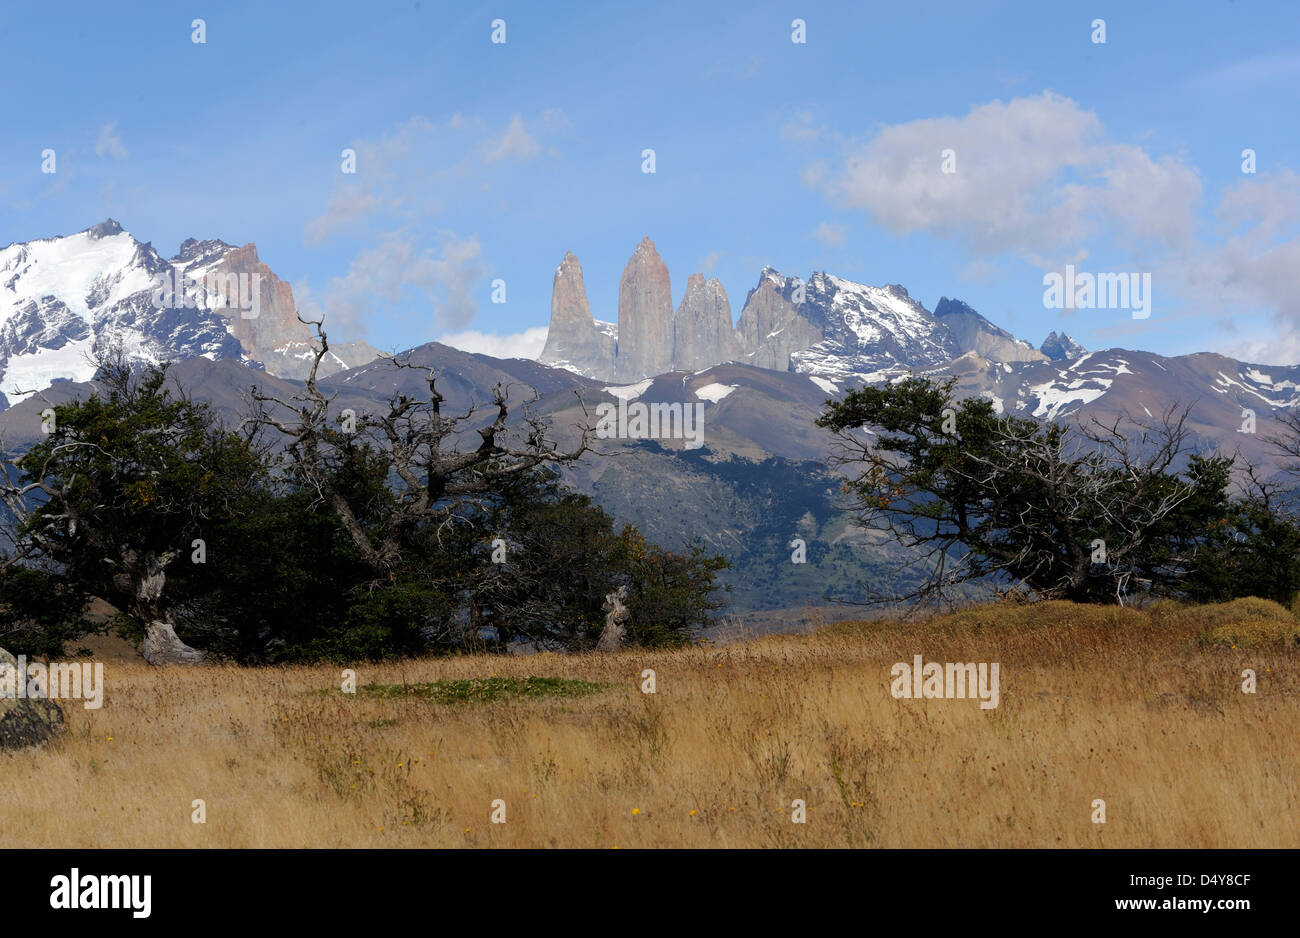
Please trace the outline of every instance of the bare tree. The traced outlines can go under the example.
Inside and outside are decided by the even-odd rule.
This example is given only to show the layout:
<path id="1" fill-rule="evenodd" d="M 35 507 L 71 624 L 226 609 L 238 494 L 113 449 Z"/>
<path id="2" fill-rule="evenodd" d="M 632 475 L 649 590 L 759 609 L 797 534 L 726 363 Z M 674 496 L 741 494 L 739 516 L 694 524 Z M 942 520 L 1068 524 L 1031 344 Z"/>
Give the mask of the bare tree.
<path id="1" fill-rule="evenodd" d="M 517 404 L 510 403 L 508 386 L 496 385 L 487 420 L 481 427 L 483 409 L 472 403 L 462 412 L 447 414 L 436 370 L 411 364 L 408 357 L 387 359 L 392 368 L 423 370 L 427 393 L 417 398 L 395 392 L 378 412 L 353 415 L 354 425 L 332 407 L 336 395 L 327 393 L 319 384 L 319 366 L 330 348 L 322 321 L 299 319 L 316 330 L 318 344 L 302 391 L 286 400 L 253 388 L 254 413 L 246 422 L 275 429 L 284 437 L 289 472 L 335 514 L 351 541 L 379 581 L 392 578 L 415 531 L 430 527 L 437 532 L 456 521 L 459 507 L 498 491 L 512 478 L 539 466 L 574 462 L 587 451 L 591 428 L 585 420 L 576 447 L 562 452 L 548 436 L 549 421 L 530 412 L 537 393 Z M 359 453 L 383 454 L 395 498 L 382 526 L 365 525 L 366 508 L 338 483 L 338 470 Z M 476 447 L 460 448 L 472 432 L 479 439 Z M 519 419 L 510 419 L 516 407 Z"/>

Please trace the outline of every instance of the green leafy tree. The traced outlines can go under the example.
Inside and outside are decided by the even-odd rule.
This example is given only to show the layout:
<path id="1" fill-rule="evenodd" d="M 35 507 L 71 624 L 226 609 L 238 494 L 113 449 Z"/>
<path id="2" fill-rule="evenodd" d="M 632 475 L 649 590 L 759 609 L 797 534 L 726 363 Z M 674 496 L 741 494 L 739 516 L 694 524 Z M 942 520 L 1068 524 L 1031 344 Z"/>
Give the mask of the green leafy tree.
<path id="1" fill-rule="evenodd" d="M 296 421 L 259 412 L 240 434 L 222 427 L 207 406 L 190 400 L 168 380 L 165 366 L 137 373 L 120 360 L 103 363 L 90 398 L 58 407 L 49 436 L 11 463 L 0 492 L 17 521 L 15 553 L 0 571 L 0 630 L 25 631 L 27 646 L 53 649 L 85 626 L 81 616 L 87 598 L 98 595 L 126 613 L 142 637 L 146 658 L 154 663 L 197 662 L 210 655 L 248 663 L 367 659 L 520 646 L 574 650 L 592 648 L 601 635 L 609 596 L 622 589 L 632 613 L 625 638 L 637 644 L 673 644 L 706 624 L 719 603 L 712 574 L 726 564 L 696 548 L 678 554 L 650 544 L 631 526 L 616 532 L 612 518 L 587 498 L 563 488 L 550 464 L 571 458 L 553 451 L 536 419 L 508 427 L 504 389 L 499 389 L 490 421 L 473 428 L 481 443 L 463 451 L 455 445 L 469 415 L 445 416 L 431 375 L 427 402 L 400 397 L 359 420 L 360 433 L 329 419 L 325 395 L 309 380 Z M 261 445 L 256 432 L 268 425 L 286 434 L 286 448 L 276 454 Z"/>
<path id="2" fill-rule="evenodd" d="M 145 658 L 157 663 L 195 663 L 203 656 L 177 636 L 173 617 L 176 595 L 168 587 L 168 570 L 177 562 L 190 563 L 206 528 L 244 512 L 265 471 L 264 459 L 248 437 L 221 428 L 206 408 L 168 387 L 166 366 L 154 366 L 137 375 L 121 357 L 102 362 L 97 377 L 99 387 L 88 399 L 54 407 L 54 424 L 46 438 L 11 463 L 18 475 L 12 482 L 8 471 L 0 493 L 18 522 L 19 555 L 52 562 L 83 592 L 104 598 L 136 620 L 143 630 Z"/>
<path id="3" fill-rule="evenodd" d="M 711 555 L 698 543 L 687 544 L 685 551 L 673 552 L 648 542 L 640 531 L 627 524 L 619 533 L 618 556 L 620 565 L 625 569 L 630 586 L 627 602 L 629 612 L 625 640 L 630 644 L 649 646 L 669 646 L 683 644 L 689 637 L 712 624 L 712 614 L 725 606 L 725 600 L 716 587 L 715 574 L 729 565 L 721 555 Z"/>
<path id="4" fill-rule="evenodd" d="M 65 644 L 85 634 L 89 630 L 83 618 L 90 598 L 65 578 L 49 571 L 17 565 L 0 568 L 0 647 L 14 655 L 25 654 L 31 657 L 53 658 L 61 654 Z"/>
<path id="5" fill-rule="evenodd" d="M 940 384 L 923 378 L 910 378 L 882 388 L 861 388 L 830 404 L 817 423 L 833 432 L 839 447 L 836 461 L 850 473 L 847 487 L 860 523 L 884 530 L 925 557 L 932 572 L 909 597 L 935 597 L 959 583 L 982 579 L 1024 587 L 1039 595 L 1091 602 L 1122 602 L 1138 592 L 1178 593 L 1213 521 L 1223 516 L 1231 459 L 1189 455 L 1185 411 L 1169 410 L 1156 425 L 1094 422 L 1073 427 L 996 414 L 989 400 L 951 398 L 955 380 Z"/>
<path id="6" fill-rule="evenodd" d="M 1300 522 L 1295 509 L 1295 495 L 1278 482 L 1261 479 L 1253 467 L 1246 467 L 1247 479 L 1240 494 L 1224 502 L 1217 516 L 1207 523 L 1202 533 L 1202 546 L 1185 581 L 1185 590 L 1189 599 L 1201 602 L 1221 602 L 1248 596 L 1262 597 L 1288 606 L 1300 591 Z"/>
<path id="7" fill-rule="evenodd" d="M 490 629 L 497 648 L 519 640 L 540 648 L 583 649 L 594 647 L 603 632 L 610 595 L 625 586 L 629 616 L 624 635 L 625 643 L 647 646 L 676 644 L 711 624 L 711 613 L 724 604 L 714 574 L 727 563 L 695 546 L 680 554 L 650 543 L 631 524 L 617 530 L 613 518 L 586 496 L 566 490 L 553 470 L 538 470 L 519 477 L 507 485 L 480 523 L 478 555 L 486 561 L 468 593 L 476 627 Z M 492 563 L 498 547 L 502 563 Z"/>

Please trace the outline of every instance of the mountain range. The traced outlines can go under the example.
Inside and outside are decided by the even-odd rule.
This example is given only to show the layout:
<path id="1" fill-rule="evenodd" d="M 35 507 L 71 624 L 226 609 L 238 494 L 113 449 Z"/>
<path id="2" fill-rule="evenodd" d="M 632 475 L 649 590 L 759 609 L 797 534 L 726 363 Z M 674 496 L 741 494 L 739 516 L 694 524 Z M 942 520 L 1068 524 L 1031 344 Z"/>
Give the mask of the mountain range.
<path id="1" fill-rule="evenodd" d="M 1051 331 L 1038 349 L 1000 328 L 963 301 L 944 297 L 929 311 L 899 284 L 864 285 L 822 271 L 803 279 L 763 267 L 734 324 L 723 284 L 693 272 L 674 316 L 669 272 L 648 237 L 639 243 L 621 277 L 616 324 L 592 317 L 579 258 L 568 252 L 554 276 L 550 328 L 539 362 L 607 382 L 634 382 L 613 390 L 624 396 L 665 372 L 700 374 L 713 367 L 742 365 L 803 376 L 830 396 L 851 388 L 916 375 L 956 379 L 957 395 L 987 397 L 998 412 L 1049 420 L 1128 417 L 1141 422 L 1159 419 L 1171 406 L 1191 405 L 1190 425 L 1203 447 L 1240 452 L 1266 469 L 1278 467 L 1264 438 L 1278 431 L 1273 417 L 1300 404 L 1300 366 L 1255 365 L 1212 353 L 1171 356 L 1116 348 L 1089 352 L 1067 334 Z"/>
<path id="2" fill-rule="evenodd" d="M 898 285 L 868 286 L 819 271 L 802 280 L 764 267 L 735 324 L 722 283 L 691 274 L 675 313 L 667 268 L 648 238 L 640 242 L 620 280 L 617 324 L 593 318 L 578 258 L 566 253 L 554 276 L 550 332 L 540 361 L 471 354 L 434 342 L 410 350 L 411 361 L 438 369 L 440 390 L 455 409 L 488 402 L 498 381 L 541 396 L 533 411 L 550 417 L 562 444 L 601 401 L 702 407 L 704 446 L 691 450 L 679 439 L 598 439 L 600 453 L 567 470 L 568 483 L 668 547 L 696 539 L 729 558 L 734 611 L 795 607 L 907 582 L 904 555 L 878 532 L 860 529 L 841 511 L 840 478 L 827 466 L 831 439 L 813 423 L 828 401 L 854 386 L 916 374 L 955 379 L 960 396 L 985 396 L 1001 411 L 1044 419 L 1155 419 L 1175 404 L 1190 405 L 1192 443 L 1202 450 L 1238 451 L 1270 472 L 1280 468 L 1265 438 L 1275 430 L 1274 416 L 1300 403 L 1300 366 L 1258 366 L 1211 353 L 1169 357 L 1133 349 L 1084 350 L 1069 336 L 1052 332 L 1038 349 L 1019 340 L 959 300 L 943 298 L 931 312 Z M 291 396 L 306 371 L 312 336 L 295 316 L 291 290 L 258 257 L 256 247 L 190 239 L 168 260 L 109 220 L 77 234 L 0 249 L 0 404 L 0 447 L 12 454 L 39 439 L 42 408 L 89 393 L 94 370 L 84 354 L 114 341 L 142 360 L 175 362 L 172 378 L 233 423 L 245 414 L 248 387 Z M 323 386 L 336 396 L 333 407 L 363 413 L 398 391 L 419 394 L 419 372 L 394 368 L 367 345 L 332 345 Z M 156 283 L 179 274 L 200 282 L 212 273 L 261 275 L 258 317 L 251 319 L 218 297 L 187 307 L 158 307 Z M 790 562 L 795 537 L 807 543 L 807 564 Z"/>
<path id="3" fill-rule="evenodd" d="M 549 331 L 539 361 L 604 381 L 636 381 L 671 371 L 695 371 L 726 362 L 739 362 L 763 368 L 811 375 L 839 384 L 881 381 L 916 369 L 940 367 L 969 352 L 995 362 L 1040 362 L 1078 358 L 1086 351 L 1067 335 L 1050 334 L 1042 349 L 1036 349 L 993 324 L 965 303 L 944 297 L 931 313 L 898 285 L 866 286 L 820 271 L 805 280 L 764 267 L 735 324 L 724 285 L 697 272 L 689 276 L 682 299 L 674 314 L 669 270 L 650 239 L 644 237 L 629 260 L 620 279 L 617 324 L 593 318 L 580 263 L 572 252 L 566 253 L 554 276 Z"/>
<path id="4" fill-rule="evenodd" d="M 163 258 L 150 243 L 138 241 L 111 218 L 76 234 L 9 245 L 0 250 L 0 401 L 5 407 L 58 380 L 85 380 L 93 374 L 90 354 L 114 344 L 135 360 L 157 362 L 199 357 L 235 360 L 274 375 L 304 377 L 310 362 L 310 330 L 298 320 L 292 290 L 259 257 L 254 243 L 238 247 L 222 241 L 187 239 L 172 258 Z M 346 343 L 336 347 L 322 369 L 335 371 L 373 360 L 379 353 L 362 343 Z M 244 309 L 239 307 L 227 287 L 234 282 L 249 291 Z M 218 290 L 202 289 L 207 282 L 220 283 Z"/>

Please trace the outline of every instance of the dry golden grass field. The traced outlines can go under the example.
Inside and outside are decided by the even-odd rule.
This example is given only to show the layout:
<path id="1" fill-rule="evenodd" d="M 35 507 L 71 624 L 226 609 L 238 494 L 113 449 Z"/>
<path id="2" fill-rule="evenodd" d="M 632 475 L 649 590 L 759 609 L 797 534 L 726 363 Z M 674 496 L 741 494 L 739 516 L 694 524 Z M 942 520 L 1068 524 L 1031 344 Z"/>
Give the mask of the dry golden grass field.
<path id="1" fill-rule="evenodd" d="M 607 686 L 579 695 L 440 702 L 417 696 L 344 695 L 336 667 L 155 669 L 125 658 L 106 662 L 104 708 L 94 711 L 63 700 L 68 731 L 47 747 L 0 754 L 0 847 L 1300 847 L 1300 654 L 1297 621 L 1279 605 L 1246 599 L 1219 607 L 1158 606 L 1149 611 L 1056 604 L 981 607 L 921 623 L 841 623 L 815 632 L 665 652 L 434 659 L 357 667 L 357 684 L 399 685 L 469 678 L 563 677 Z M 927 661 L 1000 663 L 1000 706 L 984 711 L 976 700 L 893 699 L 889 668 L 917 654 Z M 1249 667 L 1258 674 L 1258 693 L 1243 694 L 1241 673 Z M 641 672 L 656 671 L 657 693 L 643 694 Z M 806 823 L 792 823 L 792 800 L 807 802 Z M 1106 801 L 1106 823 L 1092 823 L 1094 799 Z M 495 799 L 505 801 L 505 823 L 490 823 Z M 206 804 L 206 824 L 192 822 L 196 798 Z"/>

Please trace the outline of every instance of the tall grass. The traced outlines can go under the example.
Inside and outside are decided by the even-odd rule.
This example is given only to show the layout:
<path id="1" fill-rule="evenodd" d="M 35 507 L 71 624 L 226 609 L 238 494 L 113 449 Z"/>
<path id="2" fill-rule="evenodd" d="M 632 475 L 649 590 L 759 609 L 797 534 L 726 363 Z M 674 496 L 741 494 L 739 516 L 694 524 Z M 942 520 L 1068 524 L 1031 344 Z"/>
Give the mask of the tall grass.
<path id="1" fill-rule="evenodd" d="M 336 667 L 159 669 L 128 661 L 109 663 L 104 709 L 92 712 L 66 700 L 67 734 L 49 747 L 0 754 L 0 845 L 7 847 L 840 847 L 1296 847 L 1300 828 L 1288 821 L 1300 800 L 1300 652 L 1284 641 L 1291 614 L 1273 606 L 1277 635 L 1248 648 L 1204 640 L 1206 631 L 1232 625 L 1234 611 L 1161 606 L 1142 611 L 1048 603 L 1028 606 L 987 606 L 921 623 L 842 623 L 817 632 L 667 652 L 626 652 L 605 656 L 466 657 L 357 667 L 358 685 L 523 686 L 517 681 L 457 684 L 468 679 L 558 677 L 584 681 L 580 695 L 342 693 Z M 1001 664 L 1001 704 L 983 711 L 975 700 L 896 700 L 889 694 L 891 665 L 919 653 L 928 661 L 987 661 Z M 1241 693 L 1242 670 L 1258 673 L 1259 693 Z M 494 799 L 506 801 L 506 824 L 489 823 Z M 645 668 L 656 671 L 657 694 L 640 692 Z M 791 823 L 794 798 L 807 804 L 807 824 Z M 1106 801 L 1107 823 L 1091 823 L 1094 799 Z M 206 803 L 206 824 L 192 823 L 195 798 Z M 1261 617 L 1240 609 L 1254 637 Z"/>

